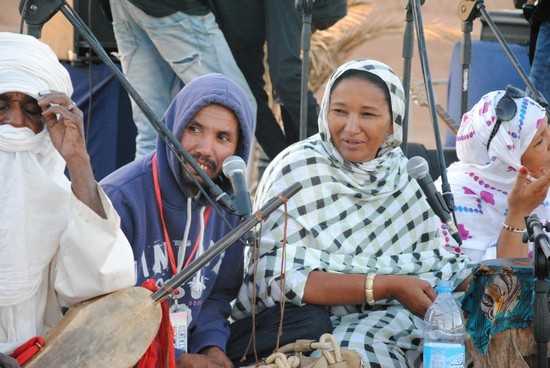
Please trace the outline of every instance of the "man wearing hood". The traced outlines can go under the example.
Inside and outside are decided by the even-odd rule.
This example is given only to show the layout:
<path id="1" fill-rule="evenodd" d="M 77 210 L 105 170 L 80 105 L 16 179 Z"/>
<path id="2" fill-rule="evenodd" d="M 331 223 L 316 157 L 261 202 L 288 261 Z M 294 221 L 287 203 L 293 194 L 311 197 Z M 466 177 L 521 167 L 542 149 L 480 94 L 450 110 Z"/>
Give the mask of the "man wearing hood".
<path id="1" fill-rule="evenodd" d="M 158 139 L 156 152 L 135 161 L 116 171 L 101 182 L 121 217 L 123 230 L 133 247 L 139 284 L 151 277 L 160 286 L 236 226 L 240 219 L 223 209 L 216 210 L 210 206 L 184 172 L 181 165 L 162 139 Z M 164 115 L 165 124 L 210 177 L 223 187 L 228 184 L 221 175 L 222 162 L 231 155 L 237 155 L 247 161 L 254 129 L 254 118 L 249 101 L 241 88 L 221 74 L 209 74 L 195 79 L 179 92 Z M 229 335 L 228 318 L 230 311 L 230 301 L 236 297 L 243 276 L 243 244 L 235 244 L 200 270 L 190 283 L 179 288 L 172 296 L 170 315 L 175 335 L 174 343 L 179 367 L 231 366 L 224 352 Z M 187 170 L 201 182 L 200 177 L 185 164 Z"/>
<path id="2" fill-rule="evenodd" d="M 61 319 L 61 306 L 68 306 L 90 298 L 134 285 L 135 279 L 131 249 L 119 226 L 120 220 L 116 212 L 94 178 L 84 139 L 82 113 L 70 99 L 73 89 L 68 73 L 48 46 L 31 36 L 0 32 L 0 189 L 0 338 L 0 353 L 10 353 L 31 338 L 42 334 Z M 64 174 L 66 167 L 71 178 L 71 183 Z"/>

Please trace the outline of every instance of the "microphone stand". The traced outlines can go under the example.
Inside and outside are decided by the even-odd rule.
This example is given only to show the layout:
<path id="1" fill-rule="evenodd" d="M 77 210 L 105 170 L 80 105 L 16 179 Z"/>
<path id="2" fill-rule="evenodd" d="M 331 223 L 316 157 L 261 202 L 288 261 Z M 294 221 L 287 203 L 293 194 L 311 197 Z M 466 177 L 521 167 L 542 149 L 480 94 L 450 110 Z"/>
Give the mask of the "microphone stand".
<path id="1" fill-rule="evenodd" d="M 401 147 L 406 156 L 407 152 L 408 133 L 410 100 L 410 92 L 412 69 L 412 60 L 414 49 L 414 30 L 412 10 L 410 2 L 407 3 L 406 10 L 406 22 L 404 31 L 402 55 L 403 59 L 403 85 L 405 97 L 405 105 L 402 129 L 403 127 L 403 135 Z"/>
<path id="2" fill-rule="evenodd" d="M 415 27 L 418 45 L 418 48 L 424 83 L 426 91 L 427 99 L 433 126 L 439 166 L 440 166 L 442 189 L 442 194 L 446 204 L 451 213 L 456 224 L 454 209 L 454 201 L 448 180 L 446 169 L 446 162 L 441 141 L 439 126 L 434 93 L 429 65 L 425 38 L 424 33 L 421 6 L 424 1 L 416 0 L 409 0 L 407 12 L 412 9 L 412 21 Z M 409 102 L 407 99 L 404 106 L 408 106 Z M 410 81 L 410 70 L 408 77 Z M 406 96 L 409 94 L 405 91 Z"/>
<path id="3" fill-rule="evenodd" d="M 167 298 L 176 288 L 190 280 L 198 270 L 208 263 L 212 259 L 229 247 L 242 236 L 260 222 L 264 220 L 281 205 L 286 202 L 299 191 L 303 186 L 299 183 L 295 183 L 277 196 L 269 200 L 263 207 L 248 218 L 208 249 L 177 274 L 169 280 L 151 296 L 156 301 L 161 301 Z"/>
<path id="4" fill-rule="evenodd" d="M 504 37 L 488 13 L 483 0 L 461 0 L 458 5 L 459 17 L 465 22 L 471 22 L 477 17 L 481 16 L 489 26 L 505 53 L 510 62 L 525 84 L 529 93 L 529 95 L 550 113 L 548 103 L 545 98 L 534 86 L 521 66 L 518 60 L 509 47 Z M 463 89 L 468 87 L 464 87 L 468 82 L 467 78 L 465 78 L 463 73 Z M 471 55 L 464 55 L 467 57 L 471 57 Z"/>
<path id="5" fill-rule="evenodd" d="M 473 17 L 469 16 L 464 20 L 462 24 L 463 38 L 463 42 L 461 46 L 461 63 L 462 67 L 461 80 L 461 110 L 460 117 L 466 112 L 468 108 L 469 88 L 469 78 L 471 62 L 471 52 L 472 48 L 471 43 L 471 33 L 473 29 Z"/>
<path id="6" fill-rule="evenodd" d="M 233 207 L 232 202 L 228 194 L 222 191 L 220 187 L 214 183 L 200 167 L 192 156 L 183 148 L 178 140 L 158 118 L 121 71 L 114 63 L 105 51 L 93 33 L 74 10 L 63 0 L 22 0 L 20 4 L 21 15 L 27 24 L 29 30 L 35 37 L 39 38 L 43 24 L 49 20 L 59 9 L 67 19 L 89 44 L 99 57 L 112 71 L 123 87 L 143 112 L 161 139 L 165 141 L 167 146 L 175 155 L 180 163 L 188 163 L 200 177 L 206 185 L 214 200 L 232 211 Z M 211 201 L 209 196 L 204 189 L 193 175 L 188 175 L 201 192 Z"/>
<path id="7" fill-rule="evenodd" d="M 312 15 L 312 11 L 315 0 L 296 0 L 296 8 L 300 11 L 302 11 L 302 24 L 301 41 L 302 57 L 301 80 L 300 111 L 299 140 L 303 140 L 307 138 L 308 105 L 308 91 L 309 69 L 311 34 Z"/>
<path id="8" fill-rule="evenodd" d="M 547 345 L 550 339 L 550 312 L 548 295 L 550 291 L 550 284 L 545 280 L 549 277 L 550 241 L 548 235 L 544 232 L 550 230 L 550 224 L 543 225 L 535 213 L 525 219 L 527 231 L 524 235 L 523 241 L 526 243 L 530 241 L 534 243 L 535 256 L 534 261 L 534 274 L 536 278 L 535 287 L 535 302 L 534 319 L 533 323 L 534 327 L 534 336 L 537 348 L 537 368 L 548 368 Z"/>

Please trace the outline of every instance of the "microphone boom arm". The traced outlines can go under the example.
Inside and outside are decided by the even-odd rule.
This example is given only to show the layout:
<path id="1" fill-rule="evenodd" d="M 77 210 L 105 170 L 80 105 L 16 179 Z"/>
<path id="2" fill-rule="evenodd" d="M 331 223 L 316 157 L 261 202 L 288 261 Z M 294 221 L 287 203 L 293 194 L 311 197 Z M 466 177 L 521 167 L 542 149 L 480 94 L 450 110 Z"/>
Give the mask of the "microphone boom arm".
<path id="1" fill-rule="evenodd" d="M 295 183 L 277 196 L 268 201 L 266 205 L 249 217 L 238 226 L 209 248 L 186 267 L 168 281 L 158 290 L 151 296 L 157 302 L 166 299 L 172 292 L 176 288 L 190 280 L 198 270 L 209 262 L 213 258 L 229 247 L 243 235 L 250 230 L 260 222 L 264 220 L 274 211 L 299 191 L 303 186 L 299 183 Z"/>

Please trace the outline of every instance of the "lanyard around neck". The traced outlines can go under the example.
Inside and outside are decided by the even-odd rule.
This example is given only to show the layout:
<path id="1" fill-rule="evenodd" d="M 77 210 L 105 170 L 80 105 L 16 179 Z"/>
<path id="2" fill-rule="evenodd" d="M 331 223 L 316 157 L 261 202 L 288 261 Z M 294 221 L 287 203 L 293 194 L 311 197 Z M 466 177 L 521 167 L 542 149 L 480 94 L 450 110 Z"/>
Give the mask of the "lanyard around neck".
<path id="1" fill-rule="evenodd" d="M 175 275 L 178 271 L 173 248 L 173 244 L 169 234 L 165 218 L 160 186 L 159 179 L 158 159 L 156 153 L 152 156 L 152 171 L 156 202 L 163 230 L 163 236 L 165 243 L 166 250 L 171 270 Z M 191 252 L 182 266 L 185 267 L 189 264 L 196 254 L 200 245 L 201 239 L 202 237 L 198 234 Z M 204 229 L 207 226 L 211 212 L 211 207 L 208 207 L 204 212 Z M 186 247 L 186 244 L 182 244 L 182 247 Z"/>

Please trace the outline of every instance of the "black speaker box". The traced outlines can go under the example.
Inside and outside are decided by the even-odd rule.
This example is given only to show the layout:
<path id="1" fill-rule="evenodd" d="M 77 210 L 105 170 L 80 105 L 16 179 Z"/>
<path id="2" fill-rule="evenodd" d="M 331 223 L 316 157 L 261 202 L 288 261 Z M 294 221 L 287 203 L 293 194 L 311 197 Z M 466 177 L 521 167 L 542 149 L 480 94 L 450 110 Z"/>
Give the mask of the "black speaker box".
<path id="1" fill-rule="evenodd" d="M 61 12 L 58 12 L 43 26 L 41 40 L 50 45 L 60 60 L 71 61 L 86 61 L 90 48 L 88 43 L 65 17 Z M 112 27 L 107 0 L 66 0 L 67 4 L 72 7 L 88 26 L 104 48 L 108 53 L 117 49 Z"/>
<path id="2" fill-rule="evenodd" d="M 528 45 L 530 41 L 530 26 L 526 19 L 525 19 L 521 10 L 504 10 L 500 11 L 490 11 L 489 15 L 503 35 L 507 42 L 525 45 Z M 480 39 L 488 41 L 496 41 L 496 38 L 492 31 L 482 17 L 481 22 L 482 25 Z"/>
<path id="3" fill-rule="evenodd" d="M 113 31 L 112 22 L 110 17 L 108 1 L 104 2 L 100 0 L 74 0 L 73 7 L 83 20 L 88 26 L 107 52 L 116 51 L 117 47 Z M 75 51 L 78 56 L 81 57 L 87 54 L 90 49 L 88 42 L 77 32 L 75 32 Z"/>

